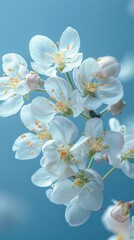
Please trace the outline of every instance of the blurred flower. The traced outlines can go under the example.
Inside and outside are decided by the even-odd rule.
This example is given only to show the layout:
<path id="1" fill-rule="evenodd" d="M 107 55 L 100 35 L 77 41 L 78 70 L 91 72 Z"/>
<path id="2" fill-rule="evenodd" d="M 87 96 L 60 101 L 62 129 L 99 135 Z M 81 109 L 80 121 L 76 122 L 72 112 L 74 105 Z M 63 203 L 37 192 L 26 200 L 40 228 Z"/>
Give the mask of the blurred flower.
<path id="1" fill-rule="evenodd" d="M 113 114 L 111 115 L 119 115 L 124 107 L 125 107 L 126 103 L 122 100 L 121 100 L 115 104 L 109 105 L 108 106 L 107 110 Z"/>
<path id="2" fill-rule="evenodd" d="M 104 57 L 99 57 L 97 61 L 98 61 L 99 66 L 100 70 L 99 70 L 98 74 L 100 73 L 103 77 L 104 78 L 106 79 L 112 76 L 115 77 L 117 77 L 119 74 L 121 68 L 119 63 L 118 63 L 117 59 L 111 56 L 106 56 Z"/>
<path id="3" fill-rule="evenodd" d="M 129 2 L 127 8 L 129 14 L 133 17 L 134 15 L 134 0 L 129 0 Z"/>
<path id="4" fill-rule="evenodd" d="M 134 54 L 130 53 L 129 53 L 125 55 L 121 63 L 121 71 L 119 75 L 119 79 L 123 82 L 127 82 L 126 83 L 129 81 L 134 79 Z"/>

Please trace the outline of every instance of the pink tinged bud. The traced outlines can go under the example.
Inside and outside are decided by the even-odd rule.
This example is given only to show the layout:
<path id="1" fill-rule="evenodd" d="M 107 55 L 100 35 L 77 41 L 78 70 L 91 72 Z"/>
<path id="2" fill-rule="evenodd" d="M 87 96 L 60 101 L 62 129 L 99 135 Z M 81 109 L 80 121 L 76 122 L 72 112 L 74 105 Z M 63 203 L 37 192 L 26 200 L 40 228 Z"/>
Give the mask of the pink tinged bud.
<path id="1" fill-rule="evenodd" d="M 111 213 L 111 217 L 115 220 L 122 223 L 128 219 L 129 218 L 129 214 L 130 212 L 128 207 L 127 204 L 123 203 L 120 203 L 114 207 Z"/>
<path id="2" fill-rule="evenodd" d="M 38 74 L 34 73 L 30 73 L 26 75 L 26 81 L 27 87 L 31 90 L 35 90 L 39 89 L 39 88 L 42 84 L 42 80 L 40 78 Z"/>
<path id="3" fill-rule="evenodd" d="M 121 69 L 120 65 L 117 60 L 117 59 L 111 56 L 103 56 L 105 57 L 101 57 L 97 60 L 100 68 L 100 72 L 99 71 L 98 76 L 99 74 L 100 73 L 100 77 L 102 74 L 103 78 L 113 77 L 117 77 Z"/>
<path id="4" fill-rule="evenodd" d="M 121 100 L 120 101 L 113 105 L 109 105 L 108 107 L 108 111 L 112 113 L 112 115 L 119 115 L 124 107 L 125 107 L 126 104 L 125 101 Z"/>

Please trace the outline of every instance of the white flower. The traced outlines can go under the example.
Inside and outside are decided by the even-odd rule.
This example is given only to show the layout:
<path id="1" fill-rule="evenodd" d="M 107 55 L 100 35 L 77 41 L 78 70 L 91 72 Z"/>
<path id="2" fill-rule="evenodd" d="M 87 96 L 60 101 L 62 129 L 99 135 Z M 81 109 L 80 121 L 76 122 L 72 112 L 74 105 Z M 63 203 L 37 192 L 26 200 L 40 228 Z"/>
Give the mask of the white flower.
<path id="1" fill-rule="evenodd" d="M 112 205 L 108 207 L 105 211 L 102 217 L 102 221 L 106 229 L 111 232 L 119 234 L 124 234 L 124 233 L 129 231 L 130 229 L 130 218 L 128 217 L 124 222 L 120 222 L 116 220 L 112 217 L 112 213 L 115 206 L 113 205 Z"/>
<path id="2" fill-rule="evenodd" d="M 130 134 L 132 135 L 125 135 L 124 137 L 125 143 L 121 151 L 117 153 L 118 152 L 112 152 L 114 153 L 108 156 L 109 160 L 109 163 L 113 166 L 121 169 L 124 173 L 124 174 L 130 178 L 134 179 L 134 165 L 130 160 L 134 158 L 134 134 Z"/>
<path id="3" fill-rule="evenodd" d="M 73 140 L 74 141 L 78 134 L 78 132 L 77 128 L 74 124 L 74 123 L 67 119 L 63 117 L 55 117 L 53 121 L 49 123 L 49 130 L 52 136 L 53 140 L 51 140 L 45 143 L 43 147 L 43 153 L 44 155 L 42 159 L 41 158 L 41 163 L 42 167 L 46 168 L 48 171 L 60 177 L 68 177 L 73 175 L 78 171 L 76 165 L 80 165 L 79 164 L 78 160 L 74 158 L 70 151 L 72 144 Z"/>
<path id="4" fill-rule="evenodd" d="M 49 97 L 55 101 L 48 100 L 47 98 L 43 97 L 39 97 L 35 98 L 32 102 L 32 111 L 34 115 L 38 117 L 38 119 L 48 122 L 52 120 L 56 114 L 61 114 L 64 116 L 68 115 L 72 115 L 76 118 L 83 110 L 83 101 L 81 95 L 78 90 L 72 90 L 72 88 L 67 81 L 61 78 L 51 78 L 51 77 L 46 80 L 44 85 L 45 87 L 46 92 L 51 96 Z"/>
<path id="5" fill-rule="evenodd" d="M 115 155 L 121 152 L 122 149 L 124 145 L 124 138 L 122 134 L 117 132 L 111 131 L 107 131 L 107 132 L 103 130 L 103 123 L 101 119 L 99 118 L 91 118 L 86 122 L 85 131 L 85 136 L 81 137 L 75 145 L 71 148 L 71 152 L 77 151 L 78 148 L 80 152 L 81 148 L 83 150 L 85 154 L 85 158 L 88 158 L 88 156 L 92 157 L 93 155 L 96 160 L 99 157 L 99 161 L 104 155 L 104 160 L 106 156 L 113 156 L 113 151 Z M 99 152 L 99 156 L 98 155 Z"/>
<path id="6" fill-rule="evenodd" d="M 55 76 L 56 74 L 56 68 L 63 73 L 65 73 L 79 66 L 82 60 L 83 55 L 82 53 L 78 53 L 79 51 L 80 45 L 80 41 L 79 36 L 76 30 L 70 27 L 68 27 L 62 34 L 60 39 L 58 43 L 58 48 L 52 40 L 45 36 L 39 35 L 34 36 L 31 40 L 29 45 L 31 57 L 35 61 L 31 63 L 31 65 L 35 72 L 49 76 Z"/>
<path id="7" fill-rule="evenodd" d="M 73 178 L 67 179 L 63 179 L 54 184 L 53 189 L 49 189 L 47 195 L 50 201 L 51 201 L 57 204 L 66 204 L 66 205 L 70 204 L 70 201 L 76 197 L 78 197 L 78 203 L 80 207 L 86 210 L 93 211 L 97 211 L 101 209 L 102 208 L 103 200 L 103 184 L 101 176 L 95 171 L 91 169 L 85 169 L 84 171 L 80 171 L 75 175 L 71 177 Z"/>
<path id="8" fill-rule="evenodd" d="M 17 113 L 21 108 L 24 103 L 23 96 L 24 96 L 29 93 L 30 90 L 25 79 L 29 74 L 29 72 L 27 68 L 27 64 L 25 60 L 19 55 L 14 53 L 10 53 L 12 54 L 7 54 L 3 56 L 2 61 L 3 59 L 3 68 L 4 74 L 5 76 L 0 78 L 0 100 L 4 101 L 0 106 L 0 116 L 5 117 L 7 117 Z"/>
<path id="9" fill-rule="evenodd" d="M 121 84 L 116 78 L 112 76 L 105 79 L 103 75 L 99 73 L 100 69 L 98 62 L 93 58 L 89 58 L 85 60 L 84 60 L 80 66 L 79 69 L 74 69 L 73 73 L 74 81 L 76 86 L 83 96 L 85 96 L 85 108 L 92 110 L 96 109 L 102 105 L 103 103 L 106 104 L 114 104 L 118 102 L 123 96 L 123 89 Z"/>
<path id="10" fill-rule="evenodd" d="M 15 151 L 16 152 L 15 157 L 18 159 L 26 160 L 27 159 L 32 159 L 36 157 L 40 154 L 43 144 L 50 139 L 51 139 L 51 134 L 49 133 L 49 129 L 48 124 L 42 121 L 42 122 L 35 118 L 31 110 L 31 104 L 30 104 L 23 106 L 20 113 L 23 124 L 31 131 L 35 133 L 25 133 L 19 136 L 14 143 L 13 147 L 13 151 Z"/>
<path id="11" fill-rule="evenodd" d="M 111 56 L 105 56 L 103 57 L 99 57 L 97 61 L 98 61 L 99 67 L 100 69 L 98 73 L 100 73 L 103 77 L 103 78 L 107 79 L 109 77 L 114 76 L 112 77 L 117 77 L 119 74 L 121 68 L 119 63 L 118 63 L 117 59 Z"/>

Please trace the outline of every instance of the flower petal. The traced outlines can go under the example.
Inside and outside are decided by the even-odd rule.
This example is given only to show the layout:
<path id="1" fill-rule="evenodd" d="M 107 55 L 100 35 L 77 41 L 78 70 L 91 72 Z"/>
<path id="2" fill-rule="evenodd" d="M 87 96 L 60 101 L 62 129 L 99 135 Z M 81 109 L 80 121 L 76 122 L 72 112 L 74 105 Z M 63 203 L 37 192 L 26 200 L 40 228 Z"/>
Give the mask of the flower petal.
<path id="1" fill-rule="evenodd" d="M 30 53 L 33 60 L 38 63 L 42 64 L 46 66 L 51 66 L 53 62 L 52 58 L 52 54 L 58 52 L 58 49 L 52 40 L 45 36 L 40 35 L 36 35 L 30 40 L 29 47 Z"/>
<path id="2" fill-rule="evenodd" d="M 112 77 L 111 77 L 106 80 L 101 81 L 101 82 L 98 88 L 97 92 L 98 96 L 103 102 L 103 103 L 107 104 L 111 104 L 112 105 L 118 102 L 123 96 L 123 89 L 122 85 L 116 78 Z"/>
<path id="3" fill-rule="evenodd" d="M 50 96 L 55 99 L 57 99 L 55 100 L 59 102 L 61 101 L 66 103 L 72 91 L 72 88 L 69 83 L 65 80 L 61 78 L 57 77 L 53 78 L 55 77 L 50 77 L 45 81 L 44 85 L 45 89 Z"/>
<path id="4" fill-rule="evenodd" d="M 47 76 L 51 76 L 56 77 L 56 67 L 55 66 L 53 67 L 49 66 L 51 67 L 42 64 L 40 63 L 35 62 L 31 62 L 31 66 L 34 71 L 40 74 L 43 74 Z"/>
<path id="5" fill-rule="evenodd" d="M 63 32 L 61 36 L 60 41 L 59 47 L 60 51 L 66 52 L 66 56 L 70 58 L 72 58 L 78 53 L 80 46 L 80 39 L 78 34 L 76 30 L 71 27 L 67 27 L 65 31 Z"/>
<path id="6" fill-rule="evenodd" d="M 86 134 L 86 136 L 88 136 L 90 138 L 97 138 L 101 136 L 103 132 L 103 123 L 101 119 L 99 118 L 92 118 L 90 119 L 86 122 L 85 130 Z"/>
<path id="7" fill-rule="evenodd" d="M 80 207 L 78 202 L 78 198 L 77 197 L 72 200 L 71 201 L 68 205 L 65 212 L 65 218 L 67 222 L 70 226 L 76 227 L 81 225 L 85 223 L 89 218 L 91 214 L 91 211 L 86 210 Z"/>
<path id="8" fill-rule="evenodd" d="M 70 71 L 74 69 L 75 68 L 79 67 L 79 66 L 81 63 L 83 58 L 83 54 L 82 53 L 78 53 L 73 59 L 65 59 L 66 63 L 65 61 L 65 66 L 62 72 L 63 73 L 69 72 Z"/>
<path id="9" fill-rule="evenodd" d="M 129 162 L 129 161 L 126 160 L 122 162 L 121 167 L 121 168 L 125 175 L 129 177 L 130 178 L 134 179 L 134 164 Z"/>
<path id="10" fill-rule="evenodd" d="M 73 112 L 73 116 L 76 117 L 80 115 L 82 113 L 83 109 L 83 100 L 81 95 L 77 89 L 76 89 L 71 93 L 70 100 L 71 98 L 71 103 L 70 108 L 71 108 Z"/>
<path id="11" fill-rule="evenodd" d="M 56 116 L 52 122 L 50 122 L 50 133 L 52 134 L 53 140 L 54 138 L 57 142 L 61 142 L 60 143 L 65 145 L 65 146 L 70 143 L 72 143 L 72 141 L 76 138 L 78 134 L 78 130 L 74 123 L 68 119 L 64 117 L 61 117 L 57 116 L 57 118 Z"/>
<path id="12" fill-rule="evenodd" d="M 35 184 L 37 186 L 42 187 L 46 187 L 51 186 L 54 181 L 57 180 L 57 176 L 53 174 L 48 172 L 46 169 L 42 168 L 41 168 L 37 170 L 33 175 L 31 179 L 33 184 Z"/>
<path id="13" fill-rule="evenodd" d="M 32 159 L 37 157 L 40 153 L 41 151 L 42 145 L 38 137 L 35 135 L 31 133 L 25 133 L 18 137 L 14 143 L 13 148 L 13 149 L 11 150 L 16 151 L 15 158 L 22 160 Z"/>
<path id="14" fill-rule="evenodd" d="M 31 109 L 32 113 L 36 119 L 40 120 L 40 121 L 48 123 L 49 122 L 52 120 L 56 113 L 54 109 L 55 108 L 55 104 L 51 101 L 46 98 L 42 97 L 38 97 L 34 99 L 31 104 Z"/>
<path id="15" fill-rule="evenodd" d="M 6 117 L 16 114 L 21 108 L 24 103 L 23 97 L 20 95 L 15 95 L 17 96 L 13 96 L 9 98 L 0 105 L 0 116 L 2 117 Z"/>
<path id="16" fill-rule="evenodd" d="M 97 109 L 103 104 L 102 100 L 95 97 L 93 97 L 90 95 L 88 95 L 84 100 L 84 107 L 89 110 L 96 110 Z"/>

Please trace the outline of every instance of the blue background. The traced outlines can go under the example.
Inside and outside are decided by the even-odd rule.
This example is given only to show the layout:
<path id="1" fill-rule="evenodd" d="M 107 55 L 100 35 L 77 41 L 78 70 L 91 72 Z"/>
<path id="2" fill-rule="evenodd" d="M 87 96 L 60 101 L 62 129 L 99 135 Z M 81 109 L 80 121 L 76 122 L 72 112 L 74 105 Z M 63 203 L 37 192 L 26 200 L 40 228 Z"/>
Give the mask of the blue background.
<path id="1" fill-rule="evenodd" d="M 61 34 L 67 26 L 73 26 L 78 32 L 81 39 L 81 50 L 84 54 L 84 58 L 91 56 L 96 58 L 106 55 L 112 55 L 121 60 L 125 53 L 134 51 L 134 18 L 128 15 L 127 8 L 128 0 L 22 0 L 0 0 L 0 57 L 6 53 L 15 52 L 23 56 L 30 63 L 30 59 L 28 45 L 31 37 L 37 34 L 45 35 L 57 42 Z M 0 236 L 0 240 L 51 240 L 55 239 L 62 240 L 94 240 L 98 239 L 105 240 L 111 234 L 106 232 L 100 220 L 103 210 L 97 213 L 93 213 L 90 220 L 82 226 L 77 228 L 72 228 L 67 225 L 64 218 L 64 207 L 55 205 L 49 202 L 45 195 L 45 189 L 36 187 L 31 183 L 30 178 L 33 173 L 39 168 L 39 158 L 34 160 L 26 161 L 19 161 L 14 158 L 14 154 L 11 149 L 15 139 L 26 130 L 20 121 L 19 114 L 8 118 L 0 118 L 0 191 L 4 191 L 11 193 L 20 198 L 29 206 L 31 219 L 23 226 L 5 231 L 1 231 Z M 128 178 L 121 172 L 117 170 L 105 183 L 104 200 L 104 209 L 109 205 L 112 198 L 120 200 L 129 200 L 134 199 L 134 182 Z M 124 99 L 127 101 L 127 106 L 120 118 L 134 112 L 134 81 L 131 81 L 124 85 L 125 95 Z M 105 162 L 102 165 L 95 167 L 103 176 L 109 168 Z M 82 132 L 84 128 L 85 120 L 77 119 L 76 122 Z M 110 115 L 104 119 L 106 121 Z"/>

